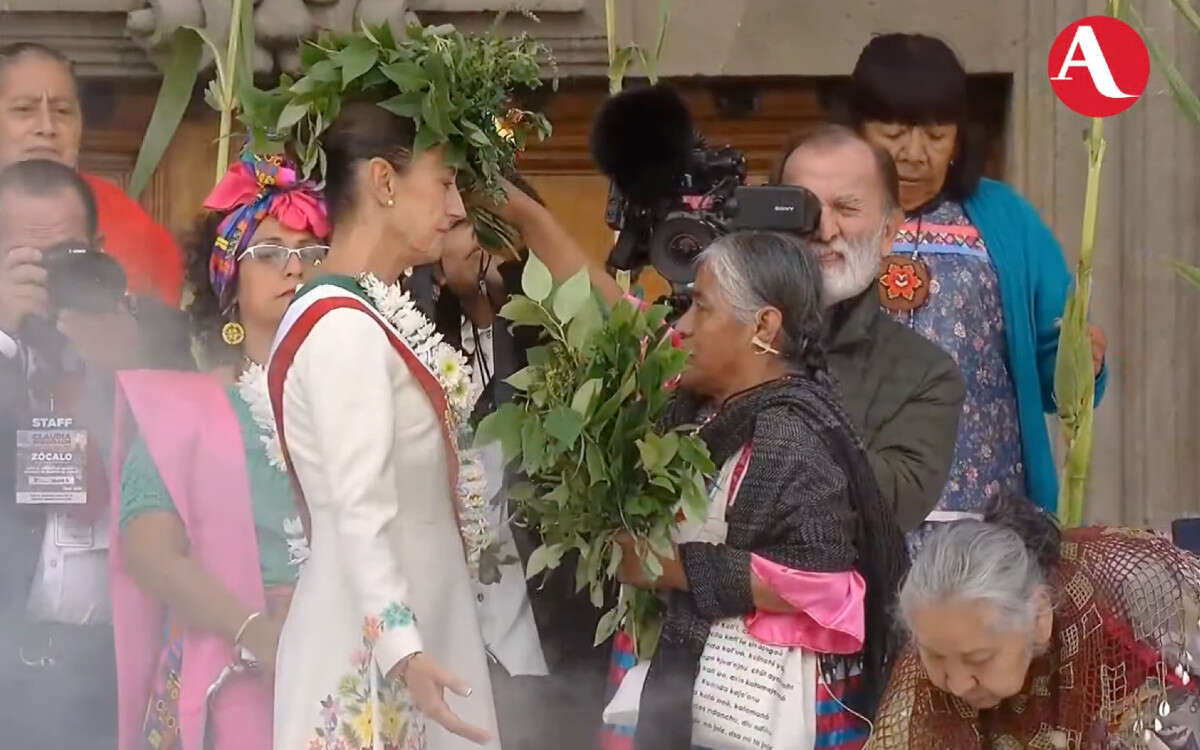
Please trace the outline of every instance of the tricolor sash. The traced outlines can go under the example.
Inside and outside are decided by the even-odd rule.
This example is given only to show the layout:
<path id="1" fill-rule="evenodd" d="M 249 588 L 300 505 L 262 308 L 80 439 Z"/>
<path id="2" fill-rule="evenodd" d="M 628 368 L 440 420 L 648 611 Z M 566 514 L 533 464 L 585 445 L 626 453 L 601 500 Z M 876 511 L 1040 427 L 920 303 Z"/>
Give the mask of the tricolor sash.
<path id="1" fill-rule="evenodd" d="M 391 323 L 359 292 L 356 283 L 346 277 L 330 276 L 317 281 L 303 290 L 286 312 L 277 331 L 268 368 L 268 386 L 280 443 L 289 473 L 295 485 L 299 510 L 306 536 L 311 541 L 311 515 L 288 451 L 283 414 L 283 390 L 288 373 L 297 353 L 310 332 L 327 313 L 339 309 L 355 309 L 367 315 L 376 322 L 423 389 L 440 421 L 447 458 L 447 478 L 456 519 L 458 515 L 456 497 L 459 469 L 455 437 L 450 426 L 450 417 L 445 392 L 433 372 L 418 358 Z"/>

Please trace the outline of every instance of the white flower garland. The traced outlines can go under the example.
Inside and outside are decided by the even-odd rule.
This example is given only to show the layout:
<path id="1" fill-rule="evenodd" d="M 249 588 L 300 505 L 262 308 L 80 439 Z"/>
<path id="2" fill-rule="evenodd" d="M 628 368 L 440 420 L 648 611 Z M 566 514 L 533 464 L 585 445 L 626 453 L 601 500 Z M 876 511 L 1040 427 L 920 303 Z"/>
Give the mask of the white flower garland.
<path id="1" fill-rule="evenodd" d="M 463 354 L 445 341 L 432 322 L 419 310 L 398 282 L 388 286 L 372 274 L 362 274 L 357 281 L 375 307 L 394 327 L 402 340 L 434 375 L 446 396 L 451 427 L 455 434 L 459 465 L 459 479 L 456 499 L 460 529 L 466 550 L 468 566 L 473 577 L 478 578 L 481 553 L 493 543 L 493 531 L 488 519 L 487 483 L 480 453 L 470 446 L 472 434 L 468 421 L 481 392 L 473 382 L 471 368 Z"/>
<path id="2" fill-rule="evenodd" d="M 249 408 L 250 414 L 260 431 L 260 438 L 270 466 L 286 473 L 287 469 L 282 447 L 277 432 L 270 398 L 265 367 L 251 360 L 237 380 L 238 393 Z M 302 566 L 308 559 L 310 551 L 301 520 L 298 515 L 284 520 L 283 530 L 289 553 L 289 565 Z"/>
<path id="3" fill-rule="evenodd" d="M 420 312 L 399 283 L 388 286 L 372 274 L 363 274 L 357 280 L 374 306 L 397 331 L 401 339 L 433 374 L 445 393 L 456 440 L 460 470 L 456 501 L 461 535 L 465 543 L 468 565 L 473 576 L 478 577 L 481 553 L 493 543 L 493 531 L 487 515 L 486 479 L 480 452 L 470 447 L 471 437 L 469 418 L 481 391 L 473 384 L 470 367 L 462 353 L 444 341 L 433 323 Z M 256 363 L 251 363 L 238 379 L 238 389 L 262 433 L 260 437 L 271 466 L 287 471 L 271 405 L 265 368 Z M 298 517 L 284 524 L 292 564 L 302 564 L 309 552 Z"/>

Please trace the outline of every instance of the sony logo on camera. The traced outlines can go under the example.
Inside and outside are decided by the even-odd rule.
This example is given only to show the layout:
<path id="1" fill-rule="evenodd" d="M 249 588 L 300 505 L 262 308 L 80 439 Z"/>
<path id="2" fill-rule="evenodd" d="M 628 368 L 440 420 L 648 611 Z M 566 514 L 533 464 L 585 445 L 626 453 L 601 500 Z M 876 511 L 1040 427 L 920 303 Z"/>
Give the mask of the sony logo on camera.
<path id="1" fill-rule="evenodd" d="M 635 271 L 650 263 L 680 294 L 694 279 L 694 260 L 718 236 L 742 229 L 810 233 L 819 225 L 820 201 L 804 188 L 779 186 L 746 187 L 747 168 L 743 153 L 731 147 L 710 148 L 695 130 L 692 118 L 679 94 L 669 86 L 659 85 L 631 89 L 608 100 L 597 116 L 591 136 L 592 153 L 600 169 L 612 180 L 606 214 L 607 224 L 618 232 L 617 241 L 608 257 L 610 267 Z"/>

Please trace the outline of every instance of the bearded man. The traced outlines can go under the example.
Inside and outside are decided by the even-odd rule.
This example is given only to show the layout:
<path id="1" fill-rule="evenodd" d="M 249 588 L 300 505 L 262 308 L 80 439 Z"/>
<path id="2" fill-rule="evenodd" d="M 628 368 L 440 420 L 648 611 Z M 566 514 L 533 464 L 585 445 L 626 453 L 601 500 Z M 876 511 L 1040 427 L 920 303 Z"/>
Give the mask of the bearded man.
<path id="1" fill-rule="evenodd" d="M 839 386 L 844 405 L 861 436 L 882 494 L 892 504 L 897 522 L 905 533 L 916 528 L 936 505 L 953 459 L 959 420 L 965 393 L 962 375 L 951 356 L 910 329 L 889 319 L 881 309 L 876 285 L 882 257 L 892 253 L 892 240 L 903 218 L 899 205 L 897 172 L 889 153 L 870 145 L 849 128 L 826 124 L 788 143 L 773 178 L 776 184 L 802 186 L 821 200 L 821 221 L 818 233 L 809 242 L 819 252 L 823 275 L 823 300 L 828 312 L 825 342 L 829 366 Z"/>

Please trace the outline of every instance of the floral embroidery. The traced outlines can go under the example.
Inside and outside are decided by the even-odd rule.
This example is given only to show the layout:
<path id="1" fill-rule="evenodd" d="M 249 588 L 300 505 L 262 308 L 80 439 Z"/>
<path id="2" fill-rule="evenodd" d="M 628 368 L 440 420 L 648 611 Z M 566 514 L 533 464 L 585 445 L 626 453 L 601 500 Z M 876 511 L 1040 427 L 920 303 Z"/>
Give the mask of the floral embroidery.
<path id="1" fill-rule="evenodd" d="M 423 750 L 425 743 L 424 725 L 401 682 L 387 679 L 376 671 L 373 660 L 374 646 L 383 633 L 394 628 L 413 626 L 415 619 L 409 607 L 393 602 L 387 605 L 379 616 L 368 616 L 363 619 L 361 648 L 355 650 L 351 656 L 352 671 L 343 675 L 337 686 L 337 692 L 320 701 L 319 723 L 308 743 L 308 750 L 373 750 L 377 743 L 385 750 Z"/>
<path id="2" fill-rule="evenodd" d="M 385 629 L 390 629 L 409 626 L 413 624 L 413 615 L 409 609 L 393 602 L 384 610 L 383 617 L 383 621 Z"/>
<path id="3" fill-rule="evenodd" d="M 924 284 L 913 263 L 906 264 L 889 263 L 885 273 L 881 276 L 879 281 L 884 287 L 889 299 L 903 298 L 908 301 L 913 301 L 917 290 L 921 288 Z"/>
<path id="4" fill-rule="evenodd" d="M 965 381 L 966 395 L 959 424 L 954 459 L 936 509 L 980 512 L 995 495 L 1024 491 L 1025 473 L 1022 460 L 1019 419 L 1008 360 L 1003 310 L 998 281 L 985 243 L 958 202 L 948 201 L 925 213 L 919 251 L 930 271 L 930 299 L 919 311 L 891 315 L 952 355 Z M 894 246 L 895 252 L 913 252 L 917 222 L 915 217 L 904 226 Z"/>

